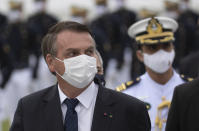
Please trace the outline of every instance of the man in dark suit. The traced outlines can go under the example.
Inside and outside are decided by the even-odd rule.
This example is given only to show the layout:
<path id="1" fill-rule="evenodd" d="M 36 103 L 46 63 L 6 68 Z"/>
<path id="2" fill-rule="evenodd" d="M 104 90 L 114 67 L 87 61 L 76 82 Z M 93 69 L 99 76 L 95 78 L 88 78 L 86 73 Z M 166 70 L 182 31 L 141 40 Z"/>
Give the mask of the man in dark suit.
<path id="1" fill-rule="evenodd" d="M 166 131 L 198 131 L 199 129 L 198 120 L 199 122 L 199 103 L 198 105 L 199 97 L 199 79 L 197 79 L 193 81 L 176 87 L 174 93 L 171 106 L 167 120 Z"/>
<path id="2" fill-rule="evenodd" d="M 53 86 L 23 98 L 19 102 L 10 131 L 84 131 L 150 131 L 150 120 L 144 103 L 134 98 L 121 93 L 118 93 L 112 90 L 106 88 L 101 84 L 98 85 L 93 82 L 94 77 L 97 72 L 95 53 L 96 50 L 95 43 L 90 32 L 86 26 L 75 22 L 60 22 L 51 28 L 48 33 L 44 38 L 42 44 L 42 51 L 47 64 L 50 71 L 55 74 L 58 82 L 57 84 Z"/>

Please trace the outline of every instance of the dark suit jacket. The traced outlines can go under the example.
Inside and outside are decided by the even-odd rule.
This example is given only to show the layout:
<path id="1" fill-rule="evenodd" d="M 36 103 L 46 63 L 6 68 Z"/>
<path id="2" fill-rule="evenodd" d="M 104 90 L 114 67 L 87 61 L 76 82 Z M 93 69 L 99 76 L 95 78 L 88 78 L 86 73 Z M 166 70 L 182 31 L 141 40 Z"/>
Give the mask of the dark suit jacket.
<path id="1" fill-rule="evenodd" d="M 99 88 L 95 106 L 91 131 L 150 131 L 150 121 L 146 107 L 142 102 L 130 96 L 105 88 L 100 85 Z M 58 86 L 53 86 L 23 98 L 19 101 L 18 105 L 10 131 L 64 131 L 62 113 L 60 104 L 60 100 L 58 92 Z M 108 114 L 107 116 L 104 116 L 104 112 Z"/>
<path id="2" fill-rule="evenodd" d="M 197 79 L 193 81 L 192 82 L 181 85 L 177 87 L 176 88 L 174 92 L 173 98 L 167 121 L 166 130 L 167 131 L 199 131 L 199 79 Z"/>

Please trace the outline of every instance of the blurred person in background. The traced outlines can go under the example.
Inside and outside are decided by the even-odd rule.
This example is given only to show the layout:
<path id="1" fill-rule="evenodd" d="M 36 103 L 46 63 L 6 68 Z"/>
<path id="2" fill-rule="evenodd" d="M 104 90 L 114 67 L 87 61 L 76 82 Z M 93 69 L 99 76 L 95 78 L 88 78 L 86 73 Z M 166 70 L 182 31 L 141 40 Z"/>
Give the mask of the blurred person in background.
<path id="1" fill-rule="evenodd" d="M 182 28 L 182 30 L 184 33 L 185 38 L 179 37 L 179 39 L 183 39 L 179 42 L 183 42 L 184 40 L 184 46 L 180 48 L 184 49 L 182 51 L 180 60 L 188 55 L 192 53 L 197 52 L 199 51 L 199 47 L 198 30 L 198 24 L 199 14 L 192 10 L 190 6 L 190 0 L 182 0 L 181 4 L 179 6 L 181 12 L 179 18 L 178 17 L 178 22 Z"/>
<path id="2" fill-rule="evenodd" d="M 133 43 L 133 39 L 129 37 L 127 33 L 127 29 L 137 20 L 137 16 L 136 13 L 130 10 L 125 7 L 126 3 L 126 0 L 116 0 L 116 5 L 117 10 L 112 13 L 111 16 L 112 23 L 113 29 L 113 35 L 111 40 L 111 44 L 112 56 L 116 59 L 117 63 L 116 69 L 119 70 L 123 67 L 124 61 L 125 48 L 127 48 L 127 47 L 132 49 L 132 44 L 130 43 Z"/>
<path id="3" fill-rule="evenodd" d="M 47 19 L 46 15 L 41 12 L 43 8 L 42 3 L 39 3 L 37 9 L 38 17 L 32 17 L 25 23 L 23 16 L 23 2 L 19 0 L 14 0 L 10 1 L 9 0 L 10 10 L 8 14 L 9 24 L 6 30 L 6 38 L 10 47 L 10 52 L 11 58 L 10 62 L 12 62 L 15 69 L 9 82 L 4 96 L 6 99 L 4 106 L 4 113 L 8 120 L 12 121 L 16 107 L 17 101 L 22 97 L 40 89 L 45 87 L 46 82 L 51 78 L 46 75 L 46 66 L 43 70 L 41 60 L 39 65 L 41 70 L 39 76 L 38 82 L 33 81 L 37 78 L 32 76 L 38 76 L 38 75 L 34 74 L 38 71 L 34 70 L 33 71 L 29 68 L 33 66 L 28 64 L 30 60 L 32 64 L 32 59 L 29 60 L 29 55 L 36 52 L 38 60 L 35 62 L 36 66 L 39 60 L 40 45 L 39 46 L 36 44 L 40 44 L 42 38 L 40 38 L 40 35 L 45 35 L 45 33 L 51 25 L 48 25 L 48 22 L 51 22 L 50 19 Z M 37 84 L 41 84 L 41 88 L 37 87 Z M 55 84 L 55 80 L 51 79 L 51 85 L 54 81 Z M 39 26 L 39 24 L 42 25 L 43 26 Z M 51 73 L 47 70 L 49 74 Z M 55 21 L 54 25 L 57 22 Z M 39 69 L 38 68 L 33 69 Z"/>
<path id="4" fill-rule="evenodd" d="M 199 60 L 198 62 L 199 56 L 199 52 L 194 52 L 185 57 L 181 59 L 179 67 L 179 72 L 182 74 L 184 74 L 193 78 L 195 78 L 199 77 Z"/>
<path id="5" fill-rule="evenodd" d="M 13 0 L 9 1 L 10 10 L 8 14 L 9 22 L 8 26 L 6 29 L 6 38 L 10 47 L 10 51 L 13 64 L 15 69 L 21 69 L 26 68 L 28 67 L 29 49 L 28 44 L 26 24 L 23 17 L 23 5 L 22 1 L 16 0 Z"/>
<path id="6" fill-rule="evenodd" d="M 124 80 L 121 79 L 119 74 L 123 73 L 123 69 L 127 66 L 125 65 L 124 64 L 124 57 L 126 54 L 125 49 L 128 48 L 129 52 L 130 52 L 132 48 L 130 43 L 133 41 L 126 33 L 129 26 L 134 23 L 136 19 L 136 15 L 133 11 L 129 10 L 125 7 L 126 1 L 121 0 L 115 0 L 117 8 L 114 12 L 110 12 L 108 6 L 108 2 L 105 0 L 96 0 L 97 7 L 95 8 L 99 9 L 100 14 L 95 20 L 91 22 L 91 31 L 93 32 L 97 47 L 98 50 L 102 56 L 104 64 L 103 63 L 104 69 L 104 73 L 107 78 L 108 83 L 108 87 L 113 88 Z M 127 74 L 125 77 L 122 78 L 126 78 Z"/>
<path id="7" fill-rule="evenodd" d="M 5 114 L 4 109 L 6 99 L 5 96 L 6 88 L 5 88 L 7 84 L 10 79 L 12 72 L 14 68 L 13 69 L 13 64 L 10 55 L 10 47 L 7 41 L 6 42 L 5 33 L 5 29 L 7 26 L 7 20 L 6 16 L 5 16 L 1 14 L 0 17 L 0 50 L 0 83 L 0 131 L 4 131 L 4 129 L 8 129 L 9 126 L 8 125 L 6 126 L 7 123 Z"/>
<path id="8" fill-rule="evenodd" d="M 71 15 L 71 16 L 70 20 L 73 21 L 83 24 L 87 25 L 88 23 L 87 17 L 88 11 L 86 8 L 75 5 L 72 5 L 70 9 Z"/>
<path id="9" fill-rule="evenodd" d="M 164 8 L 163 12 L 160 13 L 159 16 L 163 16 L 171 18 L 175 20 L 177 20 L 180 14 L 179 6 L 180 0 L 163 0 L 163 2 L 165 9 Z"/>
<path id="10" fill-rule="evenodd" d="M 102 56 L 103 60 L 103 63 L 104 73 L 106 73 L 106 71 L 110 57 L 110 56 L 112 52 L 111 48 L 111 44 L 110 39 L 112 38 L 113 30 L 112 23 L 110 15 L 110 12 L 108 8 L 108 4 L 107 0 L 95 0 L 96 12 L 96 18 L 92 21 L 90 22 L 89 26 L 91 30 L 93 35 L 96 42 L 97 49 Z"/>
<path id="11" fill-rule="evenodd" d="M 95 83 L 98 83 L 98 81 L 100 85 L 101 83 L 104 87 L 106 83 L 104 75 L 103 65 L 103 61 L 101 56 L 99 52 L 99 51 L 96 50 L 96 55 L 95 53 L 96 57 L 95 55 L 96 59 L 97 65 L 97 72 L 94 79 Z"/>
<path id="12" fill-rule="evenodd" d="M 32 76 L 33 80 L 36 80 L 38 76 L 38 71 L 40 59 L 41 53 L 40 46 L 41 48 L 41 41 L 44 35 L 47 33 L 48 29 L 58 21 L 56 17 L 52 16 L 52 15 L 47 13 L 46 8 L 47 4 L 47 0 L 34 0 L 34 6 L 33 4 L 35 11 L 36 9 L 36 13 L 29 17 L 27 21 L 28 38 L 28 42 L 30 49 L 31 49 L 29 53 L 33 56 L 33 59 L 30 59 L 33 61 L 31 65 L 30 65 L 32 68 Z"/>
<path id="13" fill-rule="evenodd" d="M 194 78 L 199 77 L 199 60 L 198 62 L 199 56 L 199 48 L 195 47 L 198 46 L 199 40 L 199 18 L 198 20 L 197 27 L 195 32 L 194 33 L 194 39 L 196 43 L 193 45 L 195 45 L 194 47 L 195 49 L 187 55 L 180 60 L 179 68 L 179 72 L 182 74 L 187 75 Z"/>
<path id="14" fill-rule="evenodd" d="M 10 69 L 7 69 L 7 73 L 9 73 L 9 78 L 7 77 L 8 82 L 5 86 L 6 88 L 4 92 L 4 104 L 3 108 L 4 116 L 4 120 L 6 120 L 3 125 L 4 129 L 9 127 L 9 123 L 13 116 L 14 110 L 16 107 L 16 100 L 25 95 L 28 93 L 28 88 L 26 87 L 29 81 L 29 77 L 27 77 L 28 72 L 29 74 L 29 68 L 28 70 L 29 64 L 28 62 L 29 58 L 29 50 L 27 40 L 27 35 L 26 24 L 24 20 L 23 13 L 23 2 L 20 0 L 9 0 L 8 3 L 9 7 L 8 18 L 8 27 L 7 25 L 5 31 L 4 35 L 1 35 L 3 41 L 2 46 L 3 50 L 1 53 L 5 52 L 3 60 L 5 65 L 6 64 L 8 65 L 5 67 Z"/>
<path id="15" fill-rule="evenodd" d="M 6 37 L 6 32 L 5 32 L 8 25 L 8 20 L 6 16 L 2 14 L 0 14 L 0 30 L 1 28 L 0 35 L 0 69 L 1 75 L 0 84 L 0 88 L 3 88 L 4 89 L 6 85 L 9 80 L 13 70 L 13 64 L 11 58 L 10 45 L 9 45 L 7 40 Z"/>
<path id="16" fill-rule="evenodd" d="M 116 88 L 117 91 L 121 91 L 127 94 L 138 98 L 146 103 L 151 121 L 152 127 L 152 131 L 164 131 L 168 112 L 173 93 L 175 86 L 176 86 L 185 82 L 193 79 L 189 78 L 189 79 L 184 76 L 179 75 L 173 68 L 172 65 L 175 56 L 175 52 L 173 42 L 175 40 L 174 33 L 177 29 L 178 25 L 176 21 L 170 18 L 164 17 L 153 17 L 151 18 L 147 18 L 139 21 L 134 24 L 129 28 L 128 33 L 132 38 L 135 38 L 137 45 L 137 51 L 136 53 L 139 60 L 144 63 L 146 72 L 142 76 L 135 79 L 122 84 Z"/>
<path id="17" fill-rule="evenodd" d="M 103 75 L 104 73 L 103 65 L 103 61 L 101 56 L 99 52 L 99 51 L 96 50 L 96 55 L 97 63 L 97 67 L 98 73 L 97 74 Z"/>
<path id="18" fill-rule="evenodd" d="M 10 103 L 14 104 L 9 100 L 13 98 L 15 99 L 18 98 L 14 96 L 19 95 L 21 98 L 21 94 L 26 94 L 27 92 L 27 88 L 23 88 L 23 84 L 21 84 L 18 80 L 18 79 L 22 79 L 24 84 L 27 83 L 27 79 L 28 78 L 24 77 L 24 72 L 27 72 L 28 68 L 28 61 L 29 55 L 28 51 L 27 36 L 26 25 L 24 21 L 23 14 L 23 2 L 19 0 L 9 0 L 8 3 L 9 7 L 8 16 L 8 22 L 7 27 L 4 23 L 4 27 L 0 34 L 1 34 L 0 38 L 1 50 L 1 63 L 2 61 L 1 66 L 3 77 L 3 82 L 1 86 L 5 88 L 6 88 L 3 92 L 3 103 L 1 100 L 1 105 L 2 103 L 4 104 L 2 108 L 3 116 L 4 117 L 2 121 L 1 122 L 3 130 L 3 131 L 7 129 L 8 129 L 10 120 L 13 114 L 11 110 L 15 111 L 12 109 L 13 106 L 8 107 L 7 105 L 12 104 Z M 11 89 L 13 93 L 11 96 L 10 91 Z M 19 78 L 17 79 L 13 78 L 17 76 Z M 20 72 L 19 74 L 16 72 Z M 9 94 L 9 96 L 6 95 Z M 15 82 L 12 81 L 14 80 Z"/>

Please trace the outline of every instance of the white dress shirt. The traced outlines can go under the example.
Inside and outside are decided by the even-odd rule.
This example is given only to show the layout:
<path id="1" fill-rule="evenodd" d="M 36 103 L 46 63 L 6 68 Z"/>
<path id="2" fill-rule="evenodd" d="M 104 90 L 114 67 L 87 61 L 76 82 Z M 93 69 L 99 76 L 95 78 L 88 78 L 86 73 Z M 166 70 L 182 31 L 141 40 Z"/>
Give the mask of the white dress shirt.
<path id="1" fill-rule="evenodd" d="M 159 105 L 163 102 L 162 99 L 163 95 L 165 97 L 167 101 L 171 101 L 173 96 L 174 88 L 178 85 L 184 83 L 184 81 L 180 78 L 179 74 L 178 74 L 174 71 L 173 75 L 169 81 L 165 84 L 160 84 L 156 82 L 152 79 L 151 78 L 147 72 L 139 78 L 141 78 L 141 80 L 140 82 L 125 90 L 123 92 L 127 94 L 135 97 L 151 105 L 151 108 L 148 110 L 151 121 L 151 131 L 157 131 L 155 125 L 155 121 L 158 111 L 157 109 Z M 161 114 L 161 118 L 167 119 L 168 111 L 168 109 L 164 109 Z M 162 131 L 166 130 L 165 129 L 166 124 L 164 121 Z"/>
<path id="2" fill-rule="evenodd" d="M 98 91 L 98 89 L 97 85 L 92 82 L 91 85 L 78 96 L 76 97 L 79 101 L 79 102 L 75 109 L 77 113 L 78 119 L 78 131 L 91 131 L 91 128 L 93 116 L 95 104 Z M 64 120 L 65 120 L 66 110 L 67 112 L 67 106 L 63 103 L 66 98 L 68 98 L 63 92 L 58 85 L 59 96 L 60 98 L 62 112 Z"/>

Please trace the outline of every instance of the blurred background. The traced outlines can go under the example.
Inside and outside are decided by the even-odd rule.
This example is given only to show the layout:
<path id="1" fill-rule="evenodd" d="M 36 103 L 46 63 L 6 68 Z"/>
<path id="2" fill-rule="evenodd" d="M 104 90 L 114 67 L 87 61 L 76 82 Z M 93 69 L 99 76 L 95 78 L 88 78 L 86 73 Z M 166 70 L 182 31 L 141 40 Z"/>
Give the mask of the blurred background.
<path id="1" fill-rule="evenodd" d="M 103 59 L 104 74 L 107 88 L 115 89 L 120 84 L 129 80 L 134 79 L 144 73 L 143 64 L 136 59 L 135 52 L 135 44 L 134 40 L 127 36 L 127 31 L 128 27 L 138 20 L 148 17 L 157 16 L 166 16 L 175 19 L 179 24 L 179 28 L 175 35 L 176 39 L 174 43 L 176 52 L 176 56 L 174 66 L 177 72 L 195 78 L 199 76 L 199 0 L 0 0 L 0 131 L 8 131 L 9 126 L 12 121 L 15 110 L 19 99 L 24 96 L 47 87 L 56 83 L 55 77 L 49 72 L 46 64 L 41 54 L 40 48 L 41 40 L 51 26 L 59 21 L 68 20 L 76 21 L 87 25 L 91 30 L 94 36 L 97 46 L 97 48 Z"/>

